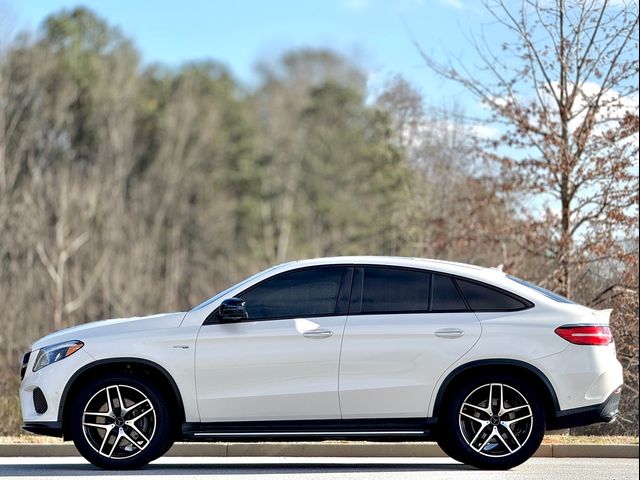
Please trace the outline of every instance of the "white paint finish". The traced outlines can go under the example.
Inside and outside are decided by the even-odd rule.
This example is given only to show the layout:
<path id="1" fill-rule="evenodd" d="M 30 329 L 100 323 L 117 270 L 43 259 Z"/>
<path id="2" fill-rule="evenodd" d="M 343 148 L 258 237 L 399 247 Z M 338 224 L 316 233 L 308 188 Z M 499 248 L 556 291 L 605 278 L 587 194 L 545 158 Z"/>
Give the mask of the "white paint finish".
<path id="1" fill-rule="evenodd" d="M 474 313 L 419 313 L 398 315 L 349 315 L 344 335 L 340 369 L 340 399 L 343 418 L 374 418 L 419 417 L 427 416 L 428 401 L 441 373 L 468 351 L 479 338 L 481 330 L 480 324 Z M 442 338 L 436 334 L 446 329 L 459 329 L 465 334 L 452 338 Z"/>
<path id="2" fill-rule="evenodd" d="M 181 393 L 187 421 L 199 421 L 196 399 L 193 366 L 197 328 L 179 326 L 185 313 L 168 314 L 95 322 L 59 331 L 40 340 L 33 345 L 37 348 L 70 340 L 82 340 L 85 344 L 82 349 L 65 359 L 45 367 L 37 372 L 32 372 L 32 365 L 37 355 L 36 349 L 32 354 L 21 389 L 22 409 L 31 415 L 23 416 L 25 421 L 56 421 L 60 399 L 63 389 L 74 373 L 82 367 L 95 361 L 133 358 L 153 362 L 166 370 L 173 379 Z M 35 414 L 29 388 L 32 389 L 41 384 L 49 405 L 47 412 L 42 415 Z M 175 344 L 190 347 L 175 349 Z"/>
<path id="3" fill-rule="evenodd" d="M 24 379 L 19 392 L 23 418 L 24 422 L 42 421 L 57 422 L 58 408 L 64 387 L 72 376 L 78 369 L 95 360 L 87 352 L 82 349 L 70 356 L 56 363 L 43 368 L 36 372 L 32 371 L 37 355 L 37 350 L 31 354 Z M 37 386 L 42 390 L 48 404 L 48 410 L 43 414 L 36 413 L 31 395 Z"/>
<path id="4" fill-rule="evenodd" d="M 186 421 L 297 419 L 388 417 L 432 415 L 435 396 L 447 375 L 457 367 L 474 360 L 511 359 L 530 363 L 545 374 L 556 391 L 562 409 L 599 404 L 622 382 L 621 365 L 615 360 L 615 347 L 592 347 L 571 345 L 553 332 L 556 327 L 567 324 L 608 324 L 609 312 L 596 312 L 583 306 L 558 303 L 533 290 L 508 279 L 505 274 L 496 270 L 446 262 L 394 257 L 339 257 L 286 263 L 257 274 L 189 312 L 97 322 L 56 332 L 36 342 L 33 350 L 68 340 L 83 340 L 85 347 L 73 355 L 34 373 L 31 369 L 37 355 L 34 350 L 20 392 L 24 421 L 55 421 L 62 389 L 77 370 L 94 361 L 125 357 L 145 359 L 163 367 L 175 381 L 184 400 Z M 535 307 L 521 312 L 464 314 L 417 314 L 397 316 L 360 315 L 349 318 L 341 352 L 342 333 L 346 317 L 268 321 L 200 327 L 221 301 L 272 275 L 303 267 L 332 264 L 381 265 L 402 266 L 458 275 L 498 286 L 533 301 Z M 49 410 L 43 416 L 34 413 L 31 394 L 36 385 L 42 388 L 49 403 Z M 342 413 L 338 401 L 338 363 L 342 356 L 340 378 Z M 196 390 L 196 374 L 199 382 L 200 410 Z M 463 329 L 465 334 L 456 338 L 455 328 Z"/>
<path id="5" fill-rule="evenodd" d="M 198 335 L 196 355 L 196 377 L 198 389 L 198 402 L 202 421 L 326 419 L 340 419 L 337 388 L 338 382 L 338 367 L 342 334 L 346 316 L 286 319 L 211 325 L 202 326 Z M 307 338 L 304 334 L 319 330 L 332 331 L 332 336 L 318 338 Z"/>
<path id="6" fill-rule="evenodd" d="M 536 362 L 540 368 L 545 370 L 552 380 L 562 409 L 569 409 L 599 404 L 605 401 L 613 391 L 623 383 L 623 374 L 622 367 L 615 357 L 615 350 L 613 345 L 605 346 L 591 346 L 571 345 L 559 354 L 541 359 Z"/>
<path id="7" fill-rule="evenodd" d="M 554 308 L 557 302 L 535 304 L 534 308 L 518 312 L 490 313 L 476 313 L 482 325 L 482 334 L 476 345 L 465 355 L 443 372 L 431 396 L 429 415 L 436 415 L 433 409 L 437 392 L 449 373 L 466 363 L 496 358 L 520 361 L 534 366 L 546 376 L 554 389 L 562 410 L 587 406 L 602 403 L 622 382 L 622 368 L 616 357 L 614 345 L 604 346 L 594 346 L 572 345 L 553 332 L 558 326 L 576 324 L 608 324 L 608 314 L 594 311 L 580 305 L 558 304 L 559 308 Z"/>

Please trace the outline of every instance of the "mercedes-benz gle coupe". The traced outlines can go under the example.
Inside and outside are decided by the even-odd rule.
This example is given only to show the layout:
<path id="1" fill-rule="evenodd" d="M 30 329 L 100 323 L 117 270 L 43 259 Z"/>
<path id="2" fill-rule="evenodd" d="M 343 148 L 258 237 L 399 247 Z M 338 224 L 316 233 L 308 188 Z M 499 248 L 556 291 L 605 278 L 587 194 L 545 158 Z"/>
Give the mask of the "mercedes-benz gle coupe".
<path id="1" fill-rule="evenodd" d="M 480 468 L 507 469 L 526 461 L 539 447 L 545 431 L 612 420 L 616 415 L 623 377 L 608 324 L 610 311 L 596 311 L 494 269 L 434 260 L 384 257 L 339 257 L 291 262 L 265 270 L 219 293 L 188 312 L 101 321 L 58 331 L 35 342 L 23 359 L 20 393 L 25 431 L 72 439 L 80 453 L 94 465 L 109 469 L 139 468 L 164 454 L 175 441 L 286 441 L 339 439 L 420 441 L 433 439 L 453 458 Z"/>

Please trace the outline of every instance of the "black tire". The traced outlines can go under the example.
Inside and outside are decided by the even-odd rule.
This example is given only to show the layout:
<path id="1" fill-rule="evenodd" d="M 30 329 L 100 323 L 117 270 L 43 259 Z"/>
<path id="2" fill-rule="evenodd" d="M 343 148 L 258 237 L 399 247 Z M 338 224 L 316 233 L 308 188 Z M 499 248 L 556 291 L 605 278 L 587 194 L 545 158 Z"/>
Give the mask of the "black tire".
<path id="1" fill-rule="evenodd" d="M 129 374 L 117 374 L 110 376 L 103 376 L 88 382 L 73 400 L 68 416 L 69 428 L 74 444 L 83 457 L 97 467 L 110 470 L 126 470 L 140 468 L 164 454 L 173 443 L 170 413 L 159 387 L 150 382 Z M 126 413 L 120 410 L 118 396 L 121 396 L 125 409 L 130 408 Z M 90 411 L 99 413 L 94 415 L 84 413 Z M 107 396 L 111 397 L 111 401 L 107 404 Z M 121 437 L 124 432 L 128 437 Z M 83 427 L 83 418 L 86 422 Z M 113 415 L 108 414 L 113 411 Z"/>
<path id="2" fill-rule="evenodd" d="M 483 469 L 503 470 L 512 468 L 528 460 L 536 451 L 540 445 L 545 431 L 545 417 L 543 405 L 539 395 L 523 380 L 510 375 L 493 375 L 469 379 L 447 396 L 438 421 L 438 443 L 444 452 L 456 460 Z M 514 409 L 499 416 L 501 405 L 507 410 Z M 494 405 L 489 409 L 489 397 Z M 499 396 L 499 405 L 494 403 Z M 471 408 L 476 405 L 483 408 Z M 503 397 L 499 393 L 504 392 Z"/>

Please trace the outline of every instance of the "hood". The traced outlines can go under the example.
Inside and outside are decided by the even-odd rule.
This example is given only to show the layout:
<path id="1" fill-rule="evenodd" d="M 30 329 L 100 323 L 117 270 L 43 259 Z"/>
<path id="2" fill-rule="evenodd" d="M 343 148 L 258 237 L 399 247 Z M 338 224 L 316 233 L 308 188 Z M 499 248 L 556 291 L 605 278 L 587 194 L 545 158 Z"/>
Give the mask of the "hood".
<path id="1" fill-rule="evenodd" d="M 32 346 L 32 351 L 51 345 L 62 342 L 72 340 L 79 340 L 84 341 L 89 338 L 104 335 L 164 328 L 173 328 L 179 326 L 186 312 L 176 312 L 172 313 L 159 314 L 141 317 L 120 318 L 87 323 L 57 331 L 46 336 L 35 342 Z"/>

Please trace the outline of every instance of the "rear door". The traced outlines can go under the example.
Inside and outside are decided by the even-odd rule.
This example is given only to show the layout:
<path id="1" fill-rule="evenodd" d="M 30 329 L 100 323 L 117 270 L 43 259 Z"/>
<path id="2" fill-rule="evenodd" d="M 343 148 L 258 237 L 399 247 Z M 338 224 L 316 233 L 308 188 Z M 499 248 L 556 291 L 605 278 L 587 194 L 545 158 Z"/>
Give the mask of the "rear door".
<path id="1" fill-rule="evenodd" d="M 339 383 L 340 401 L 343 418 L 371 418 L 426 417 L 428 403 L 437 380 L 446 369 L 472 347 L 479 337 L 481 328 L 476 315 L 470 311 L 451 277 L 420 270 L 397 267 L 367 266 L 355 269 L 349 311 L 343 339 Z"/>

